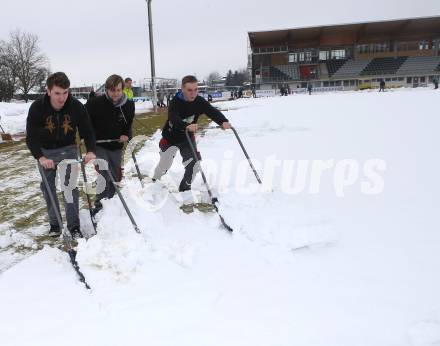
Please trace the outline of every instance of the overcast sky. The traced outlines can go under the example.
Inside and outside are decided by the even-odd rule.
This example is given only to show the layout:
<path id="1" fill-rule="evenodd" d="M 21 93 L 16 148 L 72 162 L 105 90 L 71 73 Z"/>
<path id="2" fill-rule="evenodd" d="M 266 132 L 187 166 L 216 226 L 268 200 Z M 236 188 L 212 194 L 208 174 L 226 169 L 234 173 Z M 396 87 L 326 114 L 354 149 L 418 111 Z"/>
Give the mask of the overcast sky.
<path id="1" fill-rule="evenodd" d="M 317 25 L 440 15 L 440 0 L 322 0 L 306 1 L 283 0 L 153 0 L 153 18 L 157 77 L 179 78 L 190 72 L 204 79 L 212 70 L 223 74 L 229 69 L 238 69 L 246 66 L 247 44 L 247 32 Z M 65 71 L 70 77 L 73 85 L 79 86 L 89 83 L 101 83 L 109 74 L 116 73 L 136 79 L 150 76 L 148 40 L 147 9 L 145 0 L 73 0 L 69 1 L 55 0 L 15 0 L 1 2 L 0 39 L 7 39 L 10 31 L 17 29 L 37 34 L 40 38 L 42 49 L 50 59 L 52 71 Z"/>

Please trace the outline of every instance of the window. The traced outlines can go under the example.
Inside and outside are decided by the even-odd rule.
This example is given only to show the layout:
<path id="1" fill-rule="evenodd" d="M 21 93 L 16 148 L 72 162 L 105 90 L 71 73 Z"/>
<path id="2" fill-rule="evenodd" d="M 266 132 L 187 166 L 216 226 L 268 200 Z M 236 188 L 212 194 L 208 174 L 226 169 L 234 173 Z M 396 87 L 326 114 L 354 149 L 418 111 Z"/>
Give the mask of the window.
<path id="1" fill-rule="evenodd" d="M 302 53 L 299 53 L 299 61 L 303 62 L 305 58 L 305 56 L 304 52 L 300 52 Z"/>
<path id="2" fill-rule="evenodd" d="M 309 62 L 312 60 L 312 55 L 310 51 L 306 51 L 308 52 L 305 52 L 305 59 L 308 63 Z"/>
<path id="3" fill-rule="evenodd" d="M 332 58 L 335 59 L 345 59 L 345 50 L 334 50 L 330 53 L 332 54 Z"/>
<path id="4" fill-rule="evenodd" d="M 408 84 L 412 83 L 412 77 L 407 77 L 407 82 Z"/>
<path id="5" fill-rule="evenodd" d="M 369 45 L 365 44 L 361 44 L 363 45 L 358 45 L 357 47 L 358 51 L 360 54 L 369 53 L 370 49 Z"/>
<path id="6" fill-rule="evenodd" d="M 386 52 L 389 51 L 388 44 L 386 43 L 379 43 L 377 44 L 373 44 L 372 47 L 372 51 L 376 53 Z"/>
<path id="7" fill-rule="evenodd" d="M 420 80 L 421 83 L 425 83 L 426 81 L 426 77 L 421 77 Z"/>
<path id="8" fill-rule="evenodd" d="M 319 60 L 324 61 L 329 60 L 330 56 L 330 52 L 328 51 L 320 51 L 319 54 Z"/>
<path id="9" fill-rule="evenodd" d="M 291 53 L 293 54 L 289 54 L 288 59 L 289 62 L 292 63 L 296 63 L 298 61 L 298 57 L 296 53 Z"/>
<path id="10" fill-rule="evenodd" d="M 428 50 L 429 48 L 429 42 L 427 41 L 423 41 L 419 43 L 419 50 Z"/>

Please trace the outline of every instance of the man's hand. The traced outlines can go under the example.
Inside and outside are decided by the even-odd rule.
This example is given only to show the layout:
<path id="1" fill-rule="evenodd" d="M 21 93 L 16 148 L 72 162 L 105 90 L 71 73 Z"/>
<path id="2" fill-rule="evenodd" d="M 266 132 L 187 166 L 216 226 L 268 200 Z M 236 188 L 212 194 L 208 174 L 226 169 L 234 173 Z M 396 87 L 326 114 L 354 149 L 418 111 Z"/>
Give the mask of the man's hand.
<path id="1" fill-rule="evenodd" d="M 221 128 L 224 130 L 231 129 L 232 125 L 228 122 L 224 122 L 221 124 Z"/>
<path id="2" fill-rule="evenodd" d="M 129 137 L 125 135 L 121 135 L 119 141 L 119 142 L 123 143 L 128 142 L 129 138 Z"/>
<path id="3" fill-rule="evenodd" d="M 189 125 L 185 128 L 189 131 L 194 133 L 197 132 L 198 128 L 198 124 L 193 124 Z"/>
<path id="4" fill-rule="evenodd" d="M 92 152 L 87 152 L 87 153 L 84 158 L 84 163 L 87 164 L 92 160 L 96 159 L 96 155 Z"/>
<path id="5" fill-rule="evenodd" d="M 55 169 L 55 165 L 53 160 L 47 159 L 47 158 L 43 156 L 41 157 L 40 157 L 38 161 L 43 168 L 47 170 L 54 169 Z"/>

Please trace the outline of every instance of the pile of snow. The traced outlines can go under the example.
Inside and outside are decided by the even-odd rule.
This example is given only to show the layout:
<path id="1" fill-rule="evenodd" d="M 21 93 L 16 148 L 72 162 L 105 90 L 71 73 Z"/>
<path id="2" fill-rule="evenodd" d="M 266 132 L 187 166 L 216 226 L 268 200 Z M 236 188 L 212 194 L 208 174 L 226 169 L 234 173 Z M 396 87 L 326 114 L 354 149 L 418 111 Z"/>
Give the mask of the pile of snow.
<path id="1" fill-rule="evenodd" d="M 150 101 L 145 101 L 139 100 L 135 102 L 135 110 L 136 114 L 144 113 L 149 112 L 153 110 L 152 102 Z"/>
<path id="2" fill-rule="evenodd" d="M 180 155 L 160 184 L 147 184 L 143 189 L 137 179 L 128 177 L 135 170 L 131 161 L 126 165 L 126 180 L 122 192 L 142 233 L 136 234 L 117 197 L 105 202 L 99 217 L 98 234 L 87 241 L 81 240 L 78 247 L 78 262 L 93 290 L 89 293 L 78 280 L 65 253 L 48 247 L 0 275 L 2 344 L 75 345 L 79 344 L 102 345 L 143 344 L 160 345 L 328 345 L 348 346 L 395 345 L 437 345 L 439 340 L 440 301 L 438 209 L 440 165 L 433 150 L 440 145 L 438 134 L 440 119 L 431 109 L 439 97 L 437 92 L 424 90 L 419 92 L 341 93 L 226 102 L 221 106 L 230 110 L 226 114 L 241 136 L 263 181 L 263 186 L 258 185 L 231 131 L 212 129 L 199 137 L 198 146 L 204 160 L 203 168 L 220 202 L 220 212 L 234 229 L 232 234 L 224 230 L 216 213 L 184 213 L 179 209 L 183 196 L 166 192 L 178 184 L 183 172 Z M 143 147 L 136 157 L 143 173 L 150 174 L 158 160 L 157 146 L 160 136 L 157 132 Z M 84 210 L 81 216 L 84 231 L 92 232 Z M 192 188 L 200 192 L 204 187 L 198 176 Z M 197 199 L 206 200 L 206 193 L 196 194 Z"/>
<path id="3" fill-rule="evenodd" d="M 10 103 L 0 102 L 0 123 L 4 130 L 8 133 L 15 134 L 24 132 L 26 127 L 26 120 L 28 112 L 31 102 L 27 103 Z"/>

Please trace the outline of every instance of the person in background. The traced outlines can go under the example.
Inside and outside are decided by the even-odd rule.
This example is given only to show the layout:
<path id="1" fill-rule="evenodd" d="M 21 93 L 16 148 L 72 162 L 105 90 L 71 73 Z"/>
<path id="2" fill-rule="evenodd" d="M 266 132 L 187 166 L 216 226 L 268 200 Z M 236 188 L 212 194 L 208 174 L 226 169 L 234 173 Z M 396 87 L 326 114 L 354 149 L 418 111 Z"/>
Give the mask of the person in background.
<path id="1" fill-rule="evenodd" d="M 128 100 L 133 100 L 134 96 L 134 94 L 132 88 L 132 79 L 128 77 L 126 78 L 125 79 L 124 89 L 123 91 L 126 96 Z"/>
<path id="2" fill-rule="evenodd" d="M 252 97 L 255 98 L 257 97 L 256 92 L 256 87 L 254 86 L 252 86 Z"/>
<path id="3" fill-rule="evenodd" d="M 96 97 L 96 94 L 93 87 L 92 88 L 88 96 L 88 99 L 92 99 L 92 98 Z"/>

